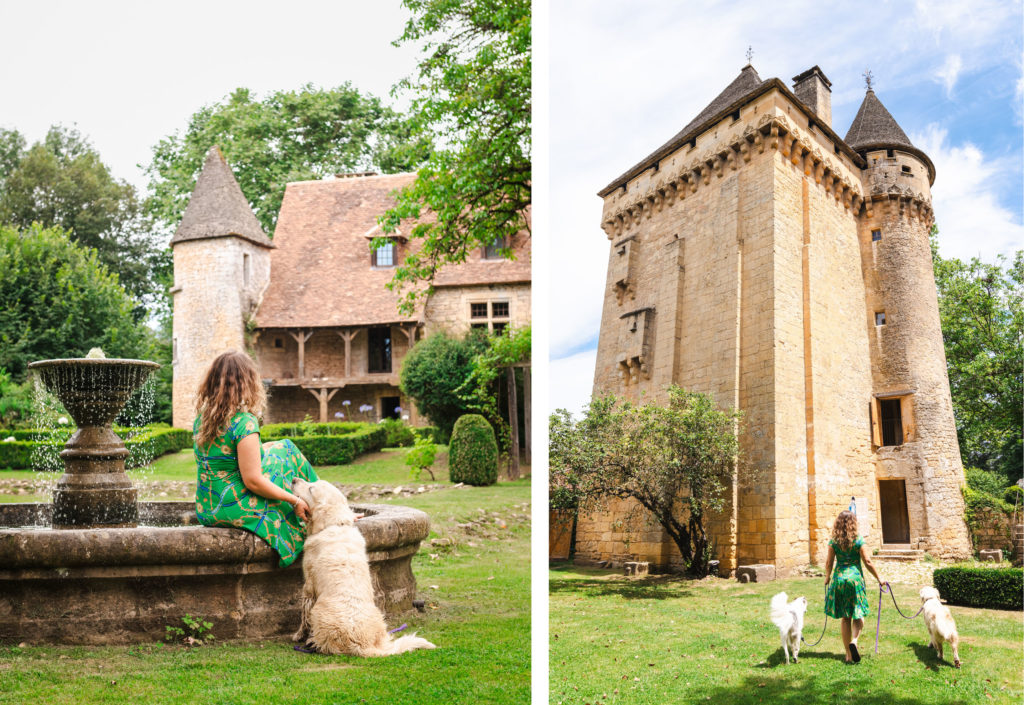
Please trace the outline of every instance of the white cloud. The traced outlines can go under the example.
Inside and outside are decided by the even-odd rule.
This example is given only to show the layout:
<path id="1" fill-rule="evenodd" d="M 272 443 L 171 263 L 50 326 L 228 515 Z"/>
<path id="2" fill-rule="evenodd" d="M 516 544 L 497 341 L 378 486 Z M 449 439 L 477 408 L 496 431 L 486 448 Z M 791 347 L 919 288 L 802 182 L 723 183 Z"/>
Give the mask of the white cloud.
<path id="1" fill-rule="evenodd" d="M 932 201 L 939 230 L 940 252 L 943 256 L 969 259 L 976 256 L 991 263 L 999 253 L 1009 256 L 1024 245 L 1024 229 L 1019 216 L 1001 204 L 998 189 L 1002 176 L 1017 169 L 1017 158 L 1009 157 L 995 158 L 985 154 L 969 141 L 958 145 L 950 144 L 946 130 L 932 123 L 923 134 L 911 134 L 911 141 L 928 154 L 935 164 L 937 177 L 932 190 Z"/>
<path id="2" fill-rule="evenodd" d="M 945 87 L 947 98 L 952 98 L 953 89 L 960 74 L 963 64 L 961 57 L 957 54 L 952 54 L 947 57 L 945 62 L 941 68 L 936 71 L 935 76 L 936 81 Z"/>
<path id="3" fill-rule="evenodd" d="M 550 381 L 549 406 L 551 410 L 565 408 L 578 418 L 582 413 L 583 407 L 589 403 L 591 398 L 596 360 L 596 347 L 564 358 L 552 359 L 550 363 Z"/>

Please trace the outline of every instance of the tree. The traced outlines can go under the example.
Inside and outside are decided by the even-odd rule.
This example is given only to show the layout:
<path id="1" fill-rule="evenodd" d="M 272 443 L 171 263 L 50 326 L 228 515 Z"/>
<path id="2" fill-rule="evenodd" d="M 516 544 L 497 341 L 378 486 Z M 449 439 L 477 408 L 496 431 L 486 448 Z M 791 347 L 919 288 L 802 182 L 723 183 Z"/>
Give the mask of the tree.
<path id="1" fill-rule="evenodd" d="M 994 264 L 983 263 L 977 257 L 968 262 L 953 258 L 942 258 L 937 251 L 937 228 L 932 228 L 933 263 L 938 294 L 940 316 L 958 438 L 965 465 L 998 472 L 1011 484 L 1021 477 L 1023 425 L 1021 411 L 1024 387 L 1021 377 L 1024 372 L 1024 251 L 1018 251 L 1011 264 L 1000 254 Z"/>
<path id="2" fill-rule="evenodd" d="M 713 512 L 722 510 L 737 467 L 739 448 L 735 429 L 741 415 L 736 410 L 718 410 L 710 397 L 671 386 L 666 406 L 651 404 L 636 405 L 608 396 L 594 399 L 578 424 L 562 409 L 551 417 L 550 473 L 551 493 L 563 507 L 577 505 L 581 514 L 602 510 L 609 499 L 632 499 L 649 512 L 672 539 L 691 573 L 702 576 L 707 574 L 711 548 L 704 524 Z"/>
<path id="3" fill-rule="evenodd" d="M 151 196 L 146 206 L 151 214 L 172 229 L 180 222 L 209 147 L 219 145 L 234 173 L 244 195 L 267 233 L 272 236 L 287 182 L 318 179 L 342 172 L 377 170 L 390 173 L 412 170 L 424 160 L 431 146 L 425 137 L 412 135 L 406 120 L 371 95 L 362 93 L 347 83 L 332 89 L 318 89 L 308 84 L 299 90 L 275 92 L 259 101 L 248 89 L 238 88 L 223 101 L 200 109 L 190 119 L 183 135 L 175 134 L 160 141 L 153 150 L 153 160 L 146 170 L 150 178 Z"/>
<path id="4" fill-rule="evenodd" d="M 495 430 L 500 449 L 504 451 L 510 448 L 508 409 L 503 414 L 499 406 L 500 389 L 506 382 L 505 375 L 509 366 L 529 361 L 531 352 L 531 326 L 524 326 L 517 328 L 506 327 L 499 335 L 486 337 L 486 346 L 473 357 L 471 371 L 463 385 L 456 391 L 468 407 L 482 414 Z"/>
<path id="5" fill-rule="evenodd" d="M 486 342 L 481 336 L 471 334 L 462 339 L 453 338 L 441 331 L 432 335 L 415 345 L 404 358 L 400 374 L 400 384 L 402 392 L 414 400 L 419 411 L 430 419 L 440 430 L 444 438 L 449 437 L 458 418 L 470 410 L 468 403 L 460 396 L 459 390 L 473 371 L 473 360 L 476 354 L 484 349 Z"/>
<path id="6" fill-rule="evenodd" d="M 96 251 L 76 244 L 68 233 L 58 228 L 44 228 L 37 224 L 22 230 L 0 225 L 0 368 L 5 368 L 14 381 L 25 380 L 28 363 L 35 360 L 83 356 L 93 347 L 101 347 L 109 357 L 145 357 L 150 349 L 150 331 L 133 316 L 135 303 L 101 261 Z"/>
<path id="7" fill-rule="evenodd" d="M 100 261 L 117 274 L 124 288 L 138 299 L 156 291 L 151 283 L 150 270 L 163 255 L 144 216 L 134 187 L 125 181 L 114 178 L 94 147 L 76 130 L 55 126 L 50 128 L 45 138 L 26 149 L 24 138 L 16 131 L 0 130 L 0 223 L 23 229 L 37 222 L 45 228 L 58 227 L 68 231 L 75 242 L 96 250 Z"/>
<path id="8" fill-rule="evenodd" d="M 384 232 L 394 232 L 404 219 L 417 220 L 408 237 L 423 241 L 396 269 L 391 289 L 410 288 L 399 306 L 405 312 L 413 311 L 417 298 L 430 293 L 430 284 L 440 267 L 465 261 L 470 251 L 479 246 L 510 242 L 512 235 L 529 230 L 531 121 L 531 18 L 529 0 L 403 0 L 403 5 L 413 13 L 396 45 L 424 41 L 424 56 L 415 75 L 400 82 L 394 91 L 413 93 L 410 118 L 417 131 L 434 136 L 437 146 L 413 183 L 399 193 L 396 206 L 379 219 Z M 512 250 L 504 248 L 503 255 L 512 257 Z"/>

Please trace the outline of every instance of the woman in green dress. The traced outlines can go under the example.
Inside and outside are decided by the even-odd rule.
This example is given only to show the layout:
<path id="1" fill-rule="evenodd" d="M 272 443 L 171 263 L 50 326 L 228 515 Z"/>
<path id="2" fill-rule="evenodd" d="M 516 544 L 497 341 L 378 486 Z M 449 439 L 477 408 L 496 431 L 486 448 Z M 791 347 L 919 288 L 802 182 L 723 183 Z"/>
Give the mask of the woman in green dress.
<path id="1" fill-rule="evenodd" d="M 825 603 L 825 614 L 841 620 L 841 636 L 845 651 L 845 663 L 856 663 L 860 661 L 857 641 L 864 625 L 864 618 L 869 612 L 861 561 L 879 582 L 883 582 L 870 559 L 863 538 L 857 535 L 857 517 L 851 511 L 842 511 L 836 519 L 829 544 L 825 570 L 825 584 L 827 588 Z M 835 563 L 835 574 L 831 572 Z"/>
<path id="2" fill-rule="evenodd" d="M 278 553 L 281 568 L 291 564 L 301 552 L 305 537 L 303 522 L 309 518 L 309 506 L 289 490 L 296 477 L 314 483 L 318 478 L 313 468 L 290 440 L 260 444 L 258 417 L 266 405 L 265 392 L 254 362 L 243 352 L 227 352 L 215 359 L 201 382 L 196 399 L 197 416 L 193 425 L 194 453 L 197 465 L 196 514 L 202 525 L 243 528 L 257 534 Z"/>

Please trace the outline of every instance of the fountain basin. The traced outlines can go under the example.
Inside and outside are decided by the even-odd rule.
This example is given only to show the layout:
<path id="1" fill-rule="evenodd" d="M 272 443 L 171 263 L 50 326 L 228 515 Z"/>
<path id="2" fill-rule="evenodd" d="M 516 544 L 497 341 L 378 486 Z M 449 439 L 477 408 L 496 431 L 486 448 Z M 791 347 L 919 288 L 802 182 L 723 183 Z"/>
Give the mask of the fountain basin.
<path id="1" fill-rule="evenodd" d="M 213 622 L 213 634 L 221 639 L 263 639 L 290 635 L 298 628 L 301 608 L 302 558 L 284 569 L 278 567 L 277 555 L 262 539 L 245 530 L 179 524 L 195 521 L 193 502 L 139 503 L 140 521 L 178 525 L 53 530 L 37 526 L 0 530 L 0 643 L 120 644 L 163 640 L 166 626 L 179 626 L 185 614 Z M 429 517 L 419 510 L 389 505 L 360 505 L 352 508 L 367 515 L 356 524 L 366 540 L 377 605 L 390 617 L 409 609 L 417 591 L 410 561 L 429 531 Z M 49 504 L 0 504 L 0 526 L 15 526 L 45 520 Z"/>

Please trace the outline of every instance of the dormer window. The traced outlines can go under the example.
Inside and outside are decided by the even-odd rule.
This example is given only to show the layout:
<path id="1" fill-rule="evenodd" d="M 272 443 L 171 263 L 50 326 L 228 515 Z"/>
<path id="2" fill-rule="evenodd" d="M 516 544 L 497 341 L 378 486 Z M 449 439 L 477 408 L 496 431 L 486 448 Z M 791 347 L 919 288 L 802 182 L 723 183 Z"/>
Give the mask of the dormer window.
<path id="1" fill-rule="evenodd" d="M 484 247 L 482 257 L 485 260 L 496 260 L 503 259 L 500 250 L 508 247 L 508 242 L 507 238 L 498 238 L 492 243 Z"/>
<path id="2" fill-rule="evenodd" d="M 391 267 L 395 266 L 395 243 L 390 242 L 372 250 L 372 265 L 376 267 Z"/>

